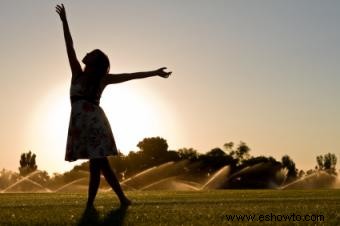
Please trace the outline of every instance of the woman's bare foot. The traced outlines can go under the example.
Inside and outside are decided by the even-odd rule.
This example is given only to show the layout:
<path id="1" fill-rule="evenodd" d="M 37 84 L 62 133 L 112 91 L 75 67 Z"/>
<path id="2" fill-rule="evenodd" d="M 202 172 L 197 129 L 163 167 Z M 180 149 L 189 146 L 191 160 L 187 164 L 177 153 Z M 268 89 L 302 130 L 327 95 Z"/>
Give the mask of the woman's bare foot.
<path id="1" fill-rule="evenodd" d="M 131 205 L 132 203 L 132 201 L 127 198 L 123 198 L 125 199 L 120 200 L 122 208 L 123 207 L 127 207 Z"/>

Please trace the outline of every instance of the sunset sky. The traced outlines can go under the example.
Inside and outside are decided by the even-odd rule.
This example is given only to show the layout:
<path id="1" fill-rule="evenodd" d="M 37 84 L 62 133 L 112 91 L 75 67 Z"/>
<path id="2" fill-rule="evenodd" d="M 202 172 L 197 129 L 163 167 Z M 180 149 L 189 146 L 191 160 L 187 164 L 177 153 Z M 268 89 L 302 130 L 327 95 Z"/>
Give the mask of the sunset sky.
<path id="1" fill-rule="evenodd" d="M 106 52 L 111 61 L 111 73 L 131 72 L 150 70 L 165 66 L 174 73 L 169 79 L 151 78 L 110 86 L 104 91 L 101 104 L 109 119 L 119 149 L 124 153 L 137 149 L 136 144 L 145 137 L 160 136 L 166 139 L 172 151 L 183 147 L 192 147 L 203 153 L 230 141 L 244 141 L 250 146 L 252 155 L 272 156 L 279 160 L 285 154 L 290 155 L 300 169 L 315 168 L 317 155 L 332 152 L 340 158 L 340 0 L 286 0 L 282 1 L 260 0 L 212 0 L 171 0 L 116 1 L 64 0 L 64 4 L 79 61 L 89 51 L 98 48 Z M 50 172 L 62 172 L 81 162 L 70 163 L 64 161 L 66 139 L 70 109 L 69 97 L 70 73 L 62 31 L 62 24 L 55 10 L 55 5 L 62 2 L 41 0 L 2 0 L 0 10 L 0 28 L 1 32 L 0 53 L 0 96 L 1 100 L 0 135 L 0 169 L 18 170 L 20 154 L 30 150 L 37 154 L 37 168 Z"/>

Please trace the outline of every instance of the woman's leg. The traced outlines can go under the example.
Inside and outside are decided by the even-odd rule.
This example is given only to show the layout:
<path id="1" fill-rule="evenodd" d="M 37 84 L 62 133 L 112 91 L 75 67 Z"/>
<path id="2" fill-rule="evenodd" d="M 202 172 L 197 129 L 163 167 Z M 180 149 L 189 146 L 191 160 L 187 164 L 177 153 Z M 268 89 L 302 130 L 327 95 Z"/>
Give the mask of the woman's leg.
<path id="1" fill-rule="evenodd" d="M 99 187 L 100 181 L 100 175 L 101 163 L 100 159 L 90 159 L 89 164 L 90 177 L 89 181 L 88 196 L 87 206 L 89 207 L 93 206 L 94 200 L 96 196 Z"/>
<path id="2" fill-rule="evenodd" d="M 105 178 L 107 181 L 109 185 L 110 185 L 117 195 L 122 205 L 130 205 L 131 203 L 131 202 L 125 195 L 116 176 L 112 170 L 107 159 L 108 158 L 103 158 L 102 161 L 101 169 Z"/>

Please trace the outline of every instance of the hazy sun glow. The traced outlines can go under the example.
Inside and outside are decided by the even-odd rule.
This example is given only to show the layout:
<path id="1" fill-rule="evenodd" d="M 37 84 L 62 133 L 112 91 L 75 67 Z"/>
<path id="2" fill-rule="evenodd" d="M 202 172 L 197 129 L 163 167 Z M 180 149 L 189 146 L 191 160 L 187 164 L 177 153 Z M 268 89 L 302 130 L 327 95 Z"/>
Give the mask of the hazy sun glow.
<path id="1" fill-rule="evenodd" d="M 114 87 L 109 87 L 104 91 L 101 105 L 106 113 L 106 114 L 109 119 L 118 147 L 123 153 L 127 153 L 128 151 L 137 149 L 136 144 L 145 137 L 154 136 L 161 136 L 168 133 L 167 128 L 169 126 L 175 125 L 175 117 L 169 113 L 171 108 L 163 103 L 154 95 L 145 90 L 132 88 L 129 84 L 121 84 Z"/>
<path id="2" fill-rule="evenodd" d="M 152 136 L 166 136 L 170 127 L 176 125 L 174 114 L 170 114 L 170 108 L 146 91 L 141 89 L 132 89 L 129 85 L 121 84 L 114 87 L 107 87 L 103 94 L 101 104 L 110 122 L 119 150 L 125 154 L 132 150 L 138 150 L 137 143 L 145 137 Z M 32 115 L 32 119 L 27 130 L 28 143 L 31 144 L 30 148 L 38 157 L 38 166 L 42 169 L 59 169 L 64 158 L 70 112 L 71 108 L 68 95 L 68 86 L 64 84 L 58 85 L 46 95 L 35 108 Z M 73 163 L 64 162 L 63 170 L 67 170 L 74 166 L 74 164 L 79 164 L 78 160 L 77 162 Z M 168 123 L 164 123 L 162 118 L 166 118 Z"/>

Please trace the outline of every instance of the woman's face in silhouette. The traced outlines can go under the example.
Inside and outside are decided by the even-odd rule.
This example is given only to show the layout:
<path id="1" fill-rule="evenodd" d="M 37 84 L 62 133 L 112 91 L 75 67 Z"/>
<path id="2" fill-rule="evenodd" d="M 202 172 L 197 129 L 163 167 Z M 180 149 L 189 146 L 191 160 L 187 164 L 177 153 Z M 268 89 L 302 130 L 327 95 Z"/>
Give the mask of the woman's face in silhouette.
<path id="1" fill-rule="evenodd" d="M 96 49 L 86 54 L 82 61 L 86 66 L 84 71 L 91 72 L 99 74 L 104 74 L 108 72 L 110 65 L 110 63 L 108 57 L 100 50 Z"/>
<path id="2" fill-rule="evenodd" d="M 97 60 L 97 58 L 99 54 L 95 49 L 94 51 L 90 51 L 92 52 L 86 54 L 82 61 L 84 64 L 88 66 L 89 65 L 93 65 Z"/>

